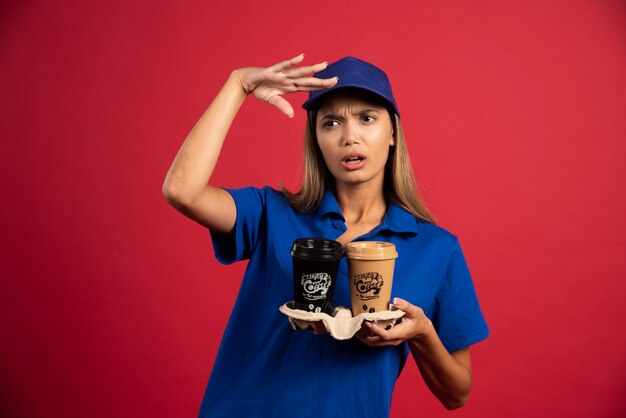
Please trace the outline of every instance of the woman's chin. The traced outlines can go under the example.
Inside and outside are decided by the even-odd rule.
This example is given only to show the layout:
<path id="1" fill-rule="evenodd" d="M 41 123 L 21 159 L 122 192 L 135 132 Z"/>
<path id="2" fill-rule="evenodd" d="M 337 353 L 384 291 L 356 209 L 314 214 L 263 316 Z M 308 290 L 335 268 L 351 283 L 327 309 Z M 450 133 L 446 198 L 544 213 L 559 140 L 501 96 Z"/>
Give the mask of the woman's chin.
<path id="1" fill-rule="evenodd" d="M 376 176 L 366 175 L 368 173 L 353 171 L 347 173 L 343 173 L 335 176 L 335 182 L 340 183 L 346 186 L 355 187 L 364 185 L 377 184 L 377 180 Z M 379 181 L 380 184 L 382 188 L 383 181 Z"/>

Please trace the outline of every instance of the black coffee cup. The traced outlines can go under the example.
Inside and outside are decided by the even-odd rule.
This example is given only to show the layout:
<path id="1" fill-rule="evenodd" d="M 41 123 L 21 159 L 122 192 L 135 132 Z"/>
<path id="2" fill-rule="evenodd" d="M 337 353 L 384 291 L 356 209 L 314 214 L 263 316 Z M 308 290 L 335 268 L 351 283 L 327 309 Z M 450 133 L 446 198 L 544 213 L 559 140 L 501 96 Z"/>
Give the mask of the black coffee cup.
<path id="1" fill-rule="evenodd" d="M 324 312 L 330 314 L 332 310 L 332 299 L 340 262 L 343 255 L 342 243 L 332 240 L 317 238 L 301 238 L 295 240 L 290 251 L 293 261 L 294 295 L 294 308 L 312 312 Z"/>

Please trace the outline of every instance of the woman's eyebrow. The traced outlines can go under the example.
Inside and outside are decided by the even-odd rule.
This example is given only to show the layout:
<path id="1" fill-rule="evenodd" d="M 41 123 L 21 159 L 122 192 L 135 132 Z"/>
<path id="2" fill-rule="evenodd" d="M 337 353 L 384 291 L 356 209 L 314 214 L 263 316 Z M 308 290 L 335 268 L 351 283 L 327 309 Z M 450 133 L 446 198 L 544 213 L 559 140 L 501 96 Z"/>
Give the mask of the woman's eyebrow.
<path id="1" fill-rule="evenodd" d="M 341 116 L 336 114 L 328 113 L 329 114 L 324 114 L 320 119 L 320 120 L 329 119 L 340 119 L 341 117 Z"/>
<path id="2" fill-rule="evenodd" d="M 354 115 L 358 115 L 366 113 L 380 113 L 381 111 L 380 109 L 370 108 L 361 108 L 351 113 Z M 323 114 L 320 118 L 320 120 L 329 119 L 339 119 L 343 117 L 337 114 L 329 113 L 327 114 Z"/>
<path id="3" fill-rule="evenodd" d="M 370 108 L 364 108 L 362 109 L 358 109 L 354 114 L 372 113 L 373 112 L 380 113 L 381 111 L 380 109 Z"/>

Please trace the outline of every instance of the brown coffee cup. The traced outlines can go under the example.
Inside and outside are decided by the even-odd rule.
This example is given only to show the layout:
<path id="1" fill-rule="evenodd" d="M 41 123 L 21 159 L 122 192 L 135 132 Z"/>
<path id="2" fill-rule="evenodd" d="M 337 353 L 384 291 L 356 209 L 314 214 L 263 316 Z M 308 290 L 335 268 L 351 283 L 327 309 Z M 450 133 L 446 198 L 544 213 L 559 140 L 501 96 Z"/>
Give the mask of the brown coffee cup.
<path id="1" fill-rule="evenodd" d="M 352 309 L 353 316 L 363 313 L 371 313 L 389 310 L 390 301 L 395 261 L 398 255 L 394 244 L 386 242 L 374 241 L 349 242 L 346 247 L 346 255 L 348 262 Z"/>

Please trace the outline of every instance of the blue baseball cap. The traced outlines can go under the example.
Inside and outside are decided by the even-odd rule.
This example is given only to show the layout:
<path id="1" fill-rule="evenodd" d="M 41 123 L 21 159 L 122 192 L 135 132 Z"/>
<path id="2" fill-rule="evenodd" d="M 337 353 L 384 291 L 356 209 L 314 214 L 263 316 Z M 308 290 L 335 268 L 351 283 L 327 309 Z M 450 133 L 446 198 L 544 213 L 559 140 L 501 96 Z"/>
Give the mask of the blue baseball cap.
<path id="1" fill-rule="evenodd" d="M 380 68 L 354 57 L 348 56 L 330 64 L 325 69 L 313 74 L 318 78 L 326 78 L 339 77 L 337 84 L 329 88 L 310 92 L 308 100 L 303 103 L 302 107 L 308 111 L 317 107 L 321 98 L 325 96 L 329 93 L 342 88 L 356 88 L 365 90 L 375 94 L 385 100 L 394 110 L 398 117 L 400 116 L 397 105 L 393 96 L 391 86 L 387 76 Z"/>

